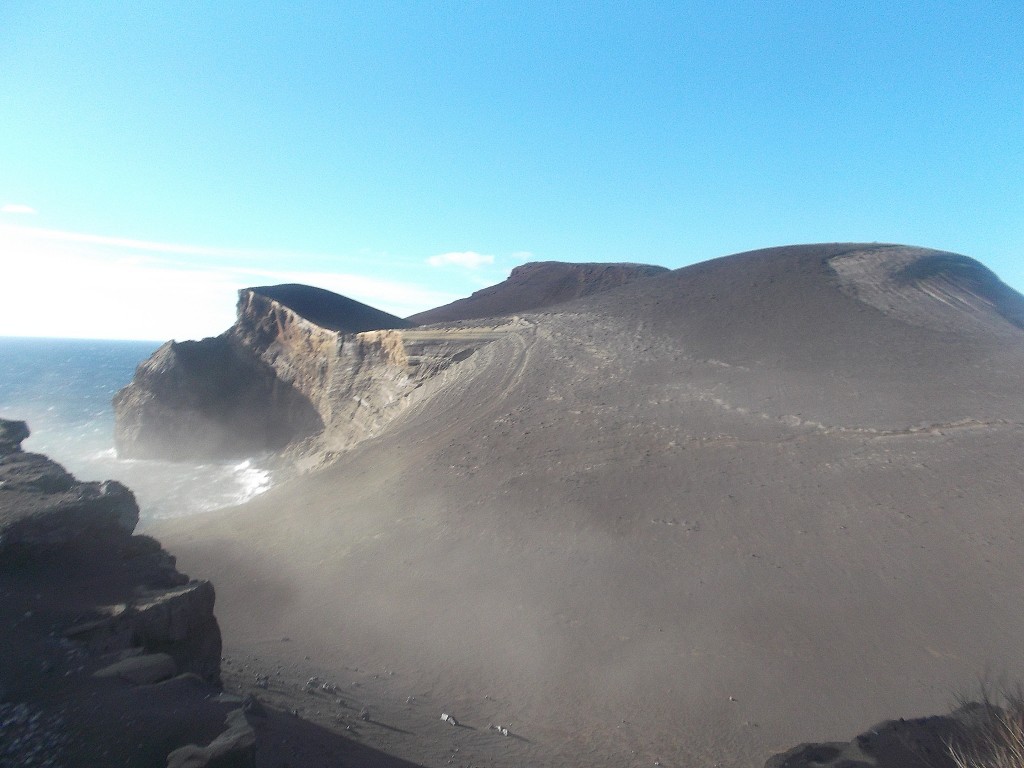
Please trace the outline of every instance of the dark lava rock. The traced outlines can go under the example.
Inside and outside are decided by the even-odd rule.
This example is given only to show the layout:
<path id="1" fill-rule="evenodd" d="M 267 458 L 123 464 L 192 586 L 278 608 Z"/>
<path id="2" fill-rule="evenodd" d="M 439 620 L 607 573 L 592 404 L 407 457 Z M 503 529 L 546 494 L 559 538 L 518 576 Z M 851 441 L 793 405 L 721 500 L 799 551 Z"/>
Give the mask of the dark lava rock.
<path id="1" fill-rule="evenodd" d="M 21 450 L 21 442 L 29 437 L 30 432 L 25 421 L 13 421 L 4 419 L 0 419 L 0 456 Z"/>
<path id="2" fill-rule="evenodd" d="M 59 550 L 68 546 L 91 547 L 112 543 L 118 547 L 128 540 L 138 521 L 138 507 L 132 492 L 117 481 L 80 483 L 60 465 L 39 454 L 16 452 L 0 457 L 0 558 L 22 551 L 29 556 L 45 550 Z"/>
<path id="3" fill-rule="evenodd" d="M 15 743 L 2 745 L 0 763 L 7 765 L 162 765 L 171 750 L 194 740 L 211 740 L 222 730 L 226 707 L 206 702 L 219 687 L 221 636 L 213 611 L 215 596 L 210 582 L 192 581 L 175 569 L 174 560 L 153 538 L 132 535 L 140 514 L 132 491 L 117 482 L 82 483 L 46 456 L 10 450 L 0 458 L 0 652 L 0 692 L 13 713 L 30 712 L 32 718 Z M 7 422 L 1 427 L 17 448 L 28 428 L 10 428 Z M 195 681 L 187 686 L 169 685 L 183 673 Z M 172 677 L 160 687 L 146 684 Z"/>

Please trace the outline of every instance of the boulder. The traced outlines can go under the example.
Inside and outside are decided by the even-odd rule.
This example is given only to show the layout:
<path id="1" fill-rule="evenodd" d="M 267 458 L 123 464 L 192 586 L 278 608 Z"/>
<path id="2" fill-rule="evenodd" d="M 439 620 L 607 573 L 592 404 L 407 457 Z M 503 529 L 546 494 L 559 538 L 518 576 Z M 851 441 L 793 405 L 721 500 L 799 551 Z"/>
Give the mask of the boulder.
<path id="1" fill-rule="evenodd" d="M 173 659 L 166 653 L 136 655 L 114 663 L 95 672 L 93 676 L 99 678 L 117 678 L 133 684 L 140 685 L 151 684 L 172 678 L 177 674 L 177 668 Z"/>
<path id="2" fill-rule="evenodd" d="M 29 437 L 30 432 L 26 422 L 0 419 L 0 456 L 19 451 L 21 450 L 21 442 Z"/>
<path id="3" fill-rule="evenodd" d="M 112 544 L 126 544 L 138 521 L 139 511 L 134 495 L 129 489 L 116 481 L 81 483 L 55 462 L 42 455 L 17 451 L 0 457 L 0 542 L 0 560 L 14 552 L 38 554 L 43 550 L 52 551 L 63 548 L 103 547 Z"/>
<path id="4" fill-rule="evenodd" d="M 255 765 L 256 743 L 256 735 L 246 716 L 245 710 L 240 708 L 229 712 L 226 721 L 226 730 L 205 747 L 190 744 L 175 750 L 168 755 L 166 768 L 250 768 Z"/>

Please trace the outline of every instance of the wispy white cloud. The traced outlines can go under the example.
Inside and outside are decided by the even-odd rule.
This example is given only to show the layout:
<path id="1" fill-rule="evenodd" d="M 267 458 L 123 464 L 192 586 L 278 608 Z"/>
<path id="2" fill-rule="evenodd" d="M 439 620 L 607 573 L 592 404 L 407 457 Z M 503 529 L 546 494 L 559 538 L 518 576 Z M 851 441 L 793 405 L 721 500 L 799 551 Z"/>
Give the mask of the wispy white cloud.
<path id="1" fill-rule="evenodd" d="M 126 249 L 188 255 L 227 256 L 239 256 L 244 254 L 243 250 L 152 241 L 40 228 L 16 227 L 22 237 L 43 240 L 104 246 Z"/>
<path id="2" fill-rule="evenodd" d="M 96 338 L 176 339 L 199 338 L 220 333 L 233 322 L 235 286 L 224 276 L 198 266 L 187 266 L 167 255 L 112 246 L 102 238 L 47 237 L 48 231 L 0 225 L 0 252 L 5 255 L 5 271 L 18 290 L 9 293 L 5 314 L 0 319 L 0 335 Z"/>
<path id="3" fill-rule="evenodd" d="M 8 292 L 4 314 L 0 318 L 0 336 L 40 336 L 127 339 L 196 339 L 219 334 L 232 324 L 239 290 L 250 286 L 301 283 L 333 291 L 402 317 L 461 298 L 448 284 L 441 288 L 382 278 L 383 266 L 394 263 L 394 258 L 361 253 L 356 257 L 221 248 L 147 241 L 0 223 L 0 251 L 5 257 L 6 279 L 19 290 Z M 340 270 L 308 268 L 313 264 L 338 263 Z"/>
<path id="4" fill-rule="evenodd" d="M 463 252 L 451 252 L 435 255 L 428 258 L 427 262 L 430 266 L 439 267 L 452 265 L 472 269 L 476 269 L 485 265 L 489 265 L 494 263 L 494 256 L 471 251 L 465 251 Z"/>
<path id="5" fill-rule="evenodd" d="M 37 212 L 33 207 L 23 204 L 11 203 L 0 206 L 0 213 L 7 214 L 36 214 Z"/>
<path id="6" fill-rule="evenodd" d="M 0 336 L 53 336 L 93 338 L 184 339 L 217 335 L 233 323 L 238 290 L 246 286 L 298 282 L 325 288 L 402 317 L 452 301 L 462 295 L 379 276 L 382 266 L 373 259 L 334 257 L 331 261 L 346 265 L 343 271 L 310 271 L 308 264 L 325 262 L 325 255 L 224 249 L 40 229 L 0 224 L 0 251 L 5 257 L 5 278 L 19 290 L 8 292 L 4 313 L 0 318 Z"/>

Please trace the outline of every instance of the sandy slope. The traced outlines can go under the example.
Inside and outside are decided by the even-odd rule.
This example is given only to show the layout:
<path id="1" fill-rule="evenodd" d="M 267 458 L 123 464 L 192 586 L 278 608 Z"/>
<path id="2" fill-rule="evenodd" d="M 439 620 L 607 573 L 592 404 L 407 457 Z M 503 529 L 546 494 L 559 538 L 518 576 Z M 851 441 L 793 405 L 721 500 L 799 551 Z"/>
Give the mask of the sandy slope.
<path id="1" fill-rule="evenodd" d="M 359 737 L 424 765 L 697 765 L 752 766 L 800 741 L 849 737 L 880 718 L 939 712 L 988 665 L 1019 673 L 1019 640 L 1023 634 L 1020 448 L 1024 437 L 1024 334 L 1014 322 L 1015 294 L 985 299 L 998 285 L 968 265 L 972 283 L 943 272 L 899 280 L 899 266 L 935 255 L 930 252 L 839 245 L 763 251 L 673 272 L 542 312 L 444 373 L 446 385 L 326 470 L 282 486 L 244 507 L 168 523 L 153 531 L 189 573 L 217 584 L 218 614 L 229 653 L 293 680 L 315 673 L 350 687 L 339 714 L 365 704 L 393 728 L 363 726 Z M 497 736 L 487 724 L 509 723 L 522 740 Z M 449 711 L 473 729 L 452 729 L 438 719 Z"/>
<path id="2" fill-rule="evenodd" d="M 540 310 L 561 303 L 615 288 L 636 280 L 667 272 L 664 267 L 643 264 L 532 262 L 514 268 L 508 278 L 501 283 L 482 289 L 463 299 L 413 315 L 408 319 L 421 325 L 447 323 L 468 319 L 501 316 Z"/>

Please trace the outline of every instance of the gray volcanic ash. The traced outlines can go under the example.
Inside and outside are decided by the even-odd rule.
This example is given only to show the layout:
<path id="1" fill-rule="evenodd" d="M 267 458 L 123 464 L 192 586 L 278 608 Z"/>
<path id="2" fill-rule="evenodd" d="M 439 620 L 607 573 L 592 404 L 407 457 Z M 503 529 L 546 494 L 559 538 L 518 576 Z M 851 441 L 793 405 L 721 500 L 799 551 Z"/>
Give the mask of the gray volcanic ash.
<path id="1" fill-rule="evenodd" d="M 898 246 L 836 244 L 767 249 L 664 273 L 531 314 L 499 328 L 469 356 L 458 357 L 397 417 L 325 468 L 273 490 L 243 507 L 159 526 L 158 532 L 189 570 L 217 583 L 220 619 L 229 651 L 287 665 L 304 656 L 331 676 L 356 668 L 394 674 L 360 694 L 410 735 L 367 734 L 394 753 L 427 764 L 443 764 L 457 743 L 461 760 L 496 765 L 755 765 L 800 741 L 848 738 L 884 716 L 937 713 L 989 663 L 1017 672 L 1024 608 L 1017 577 L 1024 553 L 1018 518 L 1024 486 L 1019 457 L 1024 431 L 1024 336 L 1019 321 L 1024 300 L 973 261 L 940 252 Z M 487 723 L 511 723 L 523 741 L 495 737 Z M 477 731 L 430 725 L 443 710 Z"/>
<path id="2" fill-rule="evenodd" d="M 508 279 L 499 284 L 476 291 L 471 296 L 446 305 L 413 315 L 408 319 L 419 324 L 448 323 L 461 320 L 500 316 L 539 310 L 574 299 L 602 292 L 642 278 L 668 272 L 664 267 L 641 264 L 531 262 L 514 268 Z"/>

